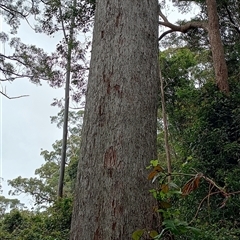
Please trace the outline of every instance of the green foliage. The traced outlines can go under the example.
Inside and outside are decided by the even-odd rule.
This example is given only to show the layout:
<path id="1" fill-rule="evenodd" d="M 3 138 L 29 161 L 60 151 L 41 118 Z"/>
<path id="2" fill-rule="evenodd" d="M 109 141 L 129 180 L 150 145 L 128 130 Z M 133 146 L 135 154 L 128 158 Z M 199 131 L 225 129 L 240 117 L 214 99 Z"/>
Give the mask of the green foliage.
<path id="1" fill-rule="evenodd" d="M 30 210 L 24 210 L 24 206 L 16 199 L 8 199 L 4 197 L 0 197 L 0 209 L 1 213 L 0 226 L 0 239 L 23 240 L 68 240 L 71 223 L 72 207 L 72 201 L 77 170 L 80 140 L 79 133 L 81 129 L 83 111 L 79 111 L 77 112 L 70 112 L 69 117 L 69 131 L 71 134 L 68 139 L 67 152 L 67 164 L 65 174 L 64 194 L 63 198 L 57 198 L 57 190 L 59 175 L 59 164 L 61 156 L 61 141 L 56 141 L 53 145 L 53 151 L 42 150 L 41 155 L 45 158 L 45 163 L 39 168 L 35 170 L 36 177 L 26 178 L 20 177 L 8 181 L 9 184 L 13 189 L 9 192 L 13 195 L 26 194 L 31 196 L 36 206 Z M 62 110 L 57 117 L 52 117 L 52 122 L 56 123 L 60 127 L 62 123 Z"/>
<path id="2" fill-rule="evenodd" d="M 21 0 L 15 0 L 9 1 L 3 0 L 0 6 L 1 13 L 4 17 L 3 19 L 11 29 L 10 34 L 5 32 L 0 33 L 0 41 L 11 48 L 10 54 L 0 54 L 0 71 L 2 74 L 0 81 L 13 81 L 19 78 L 28 78 L 32 83 L 41 84 L 42 79 L 48 82 L 51 87 L 63 87 L 66 76 L 68 57 L 68 50 L 71 49 L 71 87 L 70 89 L 72 100 L 76 102 L 80 102 L 81 98 L 85 91 L 86 78 L 88 67 L 85 57 L 90 45 L 90 41 L 80 42 L 76 37 L 79 32 L 87 33 L 92 26 L 95 9 L 95 1 L 86 0 L 76 1 L 76 7 L 73 0 L 65 0 L 59 1 L 55 0 L 49 1 L 42 1 L 34 0 L 30 2 Z M 22 42 L 20 38 L 15 36 L 20 26 L 25 21 L 30 25 L 29 34 L 44 33 L 49 36 L 58 36 L 62 35 L 62 39 L 56 44 L 56 48 L 51 53 L 47 53 L 44 49 Z M 57 101 L 56 98 L 53 104 L 57 104 L 61 105 L 61 100 Z M 72 24 L 72 16 L 76 18 Z M 70 32 L 74 33 L 70 40 Z"/>
<path id="3" fill-rule="evenodd" d="M 17 199 L 10 199 L 3 196 L 0 196 L 0 217 L 1 217 L 5 215 L 7 211 L 14 209 L 22 209 L 24 208 L 24 204 L 23 204 Z"/>
<path id="4" fill-rule="evenodd" d="M 214 179 L 215 183 L 222 189 L 227 192 L 236 192 L 236 194 L 232 194 L 226 198 L 222 195 L 214 194 L 219 191 L 215 186 L 205 183 L 201 183 L 198 190 L 184 198 L 172 198 L 171 207 L 162 213 L 166 219 L 175 216 L 174 218 L 184 222 L 191 222 L 191 226 L 201 229 L 204 234 L 198 237 L 191 238 L 186 236 L 176 237 L 176 239 L 239 239 L 239 233 L 240 219 L 237 210 L 240 204 L 238 193 L 239 193 L 240 154 L 240 134 L 239 130 L 240 118 L 239 108 L 240 104 L 240 88 L 238 76 L 231 76 L 229 80 L 231 93 L 227 96 L 219 92 L 212 78 L 210 66 L 208 63 L 207 51 L 198 52 L 207 58 L 202 62 L 189 61 L 193 64 L 188 67 L 190 73 L 194 69 L 200 69 L 196 71 L 201 73 L 201 81 L 196 81 L 200 76 L 188 74 L 181 74 L 182 66 L 187 66 L 186 61 L 191 55 L 186 52 L 186 57 L 183 53 L 181 58 L 177 58 L 178 51 L 182 51 L 182 47 L 180 50 L 171 51 L 170 55 L 167 51 L 162 53 L 161 61 L 164 67 L 162 69 L 164 79 L 166 83 L 166 106 L 168 115 L 170 136 L 171 154 L 173 161 L 173 169 L 177 172 L 182 174 L 194 171 L 201 171 L 204 175 Z M 164 148 L 160 144 L 159 150 L 160 163 L 164 167 Z M 181 178 L 175 180 L 176 185 L 180 185 L 187 180 L 184 174 Z M 162 138 L 163 138 L 162 130 L 160 124 L 159 137 L 160 143 L 163 144 Z M 175 59 L 177 59 L 179 70 L 175 64 Z M 235 68 L 233 64 L 231 67 Z"/>
<path id="5" fill-rule="evenodd" d="M 23 240 L 68 240 L 71 222 L 72 202 L 72 198 L 64 198 L 58 200 L 50 207 L 45 211 L 40 212 L 36 212 L 13 210 L 7 214 L 1 219 L 0 224 L 0 239 Z"/>

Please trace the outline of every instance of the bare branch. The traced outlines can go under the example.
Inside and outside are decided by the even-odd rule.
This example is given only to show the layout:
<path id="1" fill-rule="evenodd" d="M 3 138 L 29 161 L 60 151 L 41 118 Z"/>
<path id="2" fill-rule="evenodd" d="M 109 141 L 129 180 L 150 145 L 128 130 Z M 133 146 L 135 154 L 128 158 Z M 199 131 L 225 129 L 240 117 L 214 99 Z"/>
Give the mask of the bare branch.
<path id="1" fill-rule="evenodd" d="M 207 30 L 208 30 L 208 27 L 207 22 L 203 21 L 191 21 L 179 26 L 180 25 L 177 25 L 170 23 L 166 17 L 162 12 L 160 8 L 159 10 L 159 15 L 163 20 L 164 21 L 159 21 L 159 24 L 166 27 L 170 28 L 171 29 L 167 31 L 160 35 L 162 36 L 159 37 L 159 41 L 165 36 L 170 33 L 175 32 L 180 32 L 185 33 L 189 31 L 191 29 L 197 28 L 201 28 Z"/>
<path id="2" fill-rule="evenodd" d="M 167 31 L 166 31 L 163 33 L 161 35 L 158 39 L 159 41 L 168 34 L 174 32 L 174 30 L 169 30 Z"/>
<path id="3" fill-rule="evenodd" d="M 163 20 L 165 22 L 169 22 L 165 15 L 162 13 L 160 6 L 159 7 L 159 15 Z"/>
<path id="4" fill-rule="evenodd" d="M 6 11 L 12 15 L 14 17 L 15 16 L 14 13 L 17 14 L 18 14 L 22 17 L 25 18 L 29 15 L 27 14 L 23 14 L 23 13 L 9 7 L 5 5 L 1 4 L 0 3 L 0 8 L 1 8 L 5 11 Z"/>
<path id="5" fill-rule="evenodd" d="M 9 99 L 15 99 L 24 97 L 28 97 L 30 95 L 22 95 L 14 97 L 10 97 L 6 94 L 1 91 L 0 92 L 0 93 L 4 96 Z"/>

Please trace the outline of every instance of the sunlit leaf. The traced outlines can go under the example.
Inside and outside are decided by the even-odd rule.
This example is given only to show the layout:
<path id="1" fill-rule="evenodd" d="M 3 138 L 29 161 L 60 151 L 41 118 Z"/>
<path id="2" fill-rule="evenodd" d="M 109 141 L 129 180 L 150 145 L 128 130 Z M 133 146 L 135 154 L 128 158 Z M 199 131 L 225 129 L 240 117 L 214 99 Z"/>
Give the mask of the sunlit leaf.
<path id="1" fill-rule="evenodd" d="M 150 162 L 153 167 L 156 167 L 159 163 L 159 161 L 157 160 L 151 160 Z"/>
<path id="2" fill-rule="evenodd" d="M 150 180 L 154 178 L 159 172 L 163 172 L 164 171 L 162 167 L 160 165 L 156 165 L 158 166 L 155 166 L 152 172 L 150 172 L 150 174 L 148 176 L 148 180 Z"/>

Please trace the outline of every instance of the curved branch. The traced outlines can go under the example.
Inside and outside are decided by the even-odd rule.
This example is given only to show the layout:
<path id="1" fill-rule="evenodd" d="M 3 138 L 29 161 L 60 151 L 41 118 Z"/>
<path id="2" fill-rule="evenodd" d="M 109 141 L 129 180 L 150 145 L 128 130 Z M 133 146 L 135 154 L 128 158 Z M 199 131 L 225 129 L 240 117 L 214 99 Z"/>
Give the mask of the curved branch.
<path id="1" fill-rule="evenodd" d="M 177 25 L 170 23 L 166 17 L 162 12 L 160 8 L 159 10 L 159 15 L 163 20 L 164 21 L 159 21 L 159 24 L 166 27 L 170 28 L 171 29 L 167 31 L 160 35 L 162 36 L 159 37 L 159 41 L 165 36 L 170 33 L 175 32 L 180 32 L 185 33 L 189 31 L 191 29 L 197 28 L 201 28 L 207 30 L 208 32 L 208 26 L 207 22 L 203 21 L 191 21 L 179 26 L 180 25 Z"/>

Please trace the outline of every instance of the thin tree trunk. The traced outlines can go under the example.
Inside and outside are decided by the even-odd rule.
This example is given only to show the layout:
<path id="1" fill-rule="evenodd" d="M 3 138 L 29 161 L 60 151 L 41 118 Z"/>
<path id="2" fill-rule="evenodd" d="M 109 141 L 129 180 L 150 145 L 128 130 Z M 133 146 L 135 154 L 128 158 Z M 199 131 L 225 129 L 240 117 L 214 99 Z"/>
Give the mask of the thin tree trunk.
<path id="1" fill-rule="evenodd" d="M 208 16 L 208 34 L 212 52 L 213 62 L 215 73 L 216 82 L 219 89 L 223 92 L 227 93 L 229 92 L 228 75 L 228 71 L 225 59 L 224 51 L 219 28 L 219 22 L 217 10 L 217 5 L 216 0 L 206 0 Z"/>
<path id="2" fill-rule="evenodd" d="M 166 110 L 165 101 L 164 84 L 164 82 L 162 76 L 160 66 L 159 69 L 159 73 L 160 85 L 161 95 L 162 113 L 163 123 L 164 133 L 165 149 L 167 164 L 168 173 L 170 173 L 172 172 L 172 168 L 170 152 L 169 140 L 168 135 L 169 137 L 168 130 L 168 126 Z M 168 182 L 172 181 L 171 180 L 171 176 L 168 177 Z"/>
<path id="3" fill-rule="evenodd" d="M 62 25 L 65 39 L 68 45 L 67 60 L 67 65 L 66 69 L 67 69 L 66 75 L 65 94 L 64 116 L 63 129 L 63 133 L 62 146 L 61 153 L 60 172 L 58 186 L 58 197 L 62 198 L 63 194 L 64 180 L 65 171 L 66 159 L 67 143 L 68 127 L 68 123 L 69 103 L 69 93 L 70 83 L 71 71 L 71 67 L 72 49 L 74 32 L 75 16 L 74 11 L 71 20 L 69 36 L 69 40 L 67 39 L 65 31 L 65 28 L 62 19 Z M 77 8 L 76 7 L 76 0 L 74 0 L 73 3 L 73 9 Z M 61 7 L 60 5 L 59 9 L 61 16 Z"/>
<path id="4" fill-rule="evenodd" d="M 93 38 L 92 53 L 84 119 L 77 179 L 70 240 L 124 240 L 131 239 L 131 234 L 138 228 L 153 229 L 155 224 L 154 201 L 149 192 L 150 186 L 147 180 L 146 166 L 149 165 L 149 161 L 156 158 L 157 107 L 159 83 L 158 78 L 158 0 L 145 1 L 133 0 L 129 1 L 121 0 L 102 0 L 97 2 Z"/>

